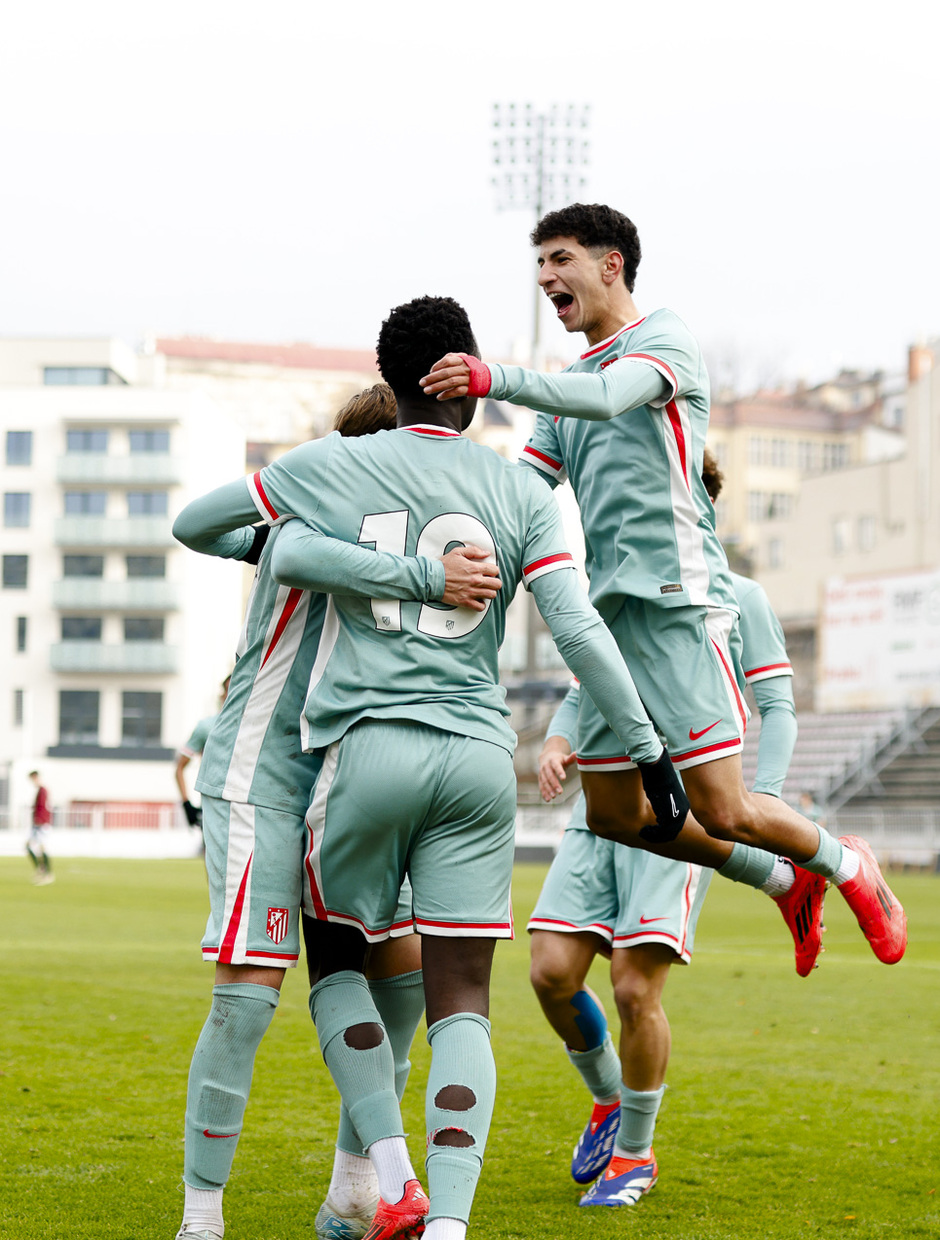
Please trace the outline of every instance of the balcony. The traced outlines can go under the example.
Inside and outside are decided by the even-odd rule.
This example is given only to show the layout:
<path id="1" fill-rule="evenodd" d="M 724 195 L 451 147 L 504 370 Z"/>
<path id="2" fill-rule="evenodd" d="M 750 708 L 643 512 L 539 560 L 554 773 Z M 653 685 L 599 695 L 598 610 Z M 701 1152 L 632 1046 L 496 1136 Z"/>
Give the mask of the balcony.
<path id="1" fill-rule="evenodd" d="M 91 641 L 67 641 L 51 645 L 50 651 L 50 665 L 53 671 L 69 673 L 175 674 L 179 669 L 179 652 L 177 647 L 158 642 L 134 642 L 112 645 Z"/>
<path id="2" fill-rule="evenodd" d="M 172 520 L 167 517 L 139 517 L 115 518 L 92 516 L 69 516 L 55 519 L 54 537 L 57 547 L 82 548 L 165 548 L 177 545 L 172 536 Z"/>
<path id="3" fill-rule="evenodd" d="M 160 578 L 140 578 L 113 581 L 96 578 L 65 578 L 53 583 L 53 606 L 62 610 L 122 611 L 127 612 L 139 611 L 156 612 L 175 610 L 180 607 L 180 591 L 177 583 Z"/>
<path id="4" fill-rule="evenodd" d="M 137 453 L 123 456 L 100 453 L 73 452 L 58 458 L 56 468 L 57 481 L 68 484 L 131 485 L 144 484 L 179 485 L 183 478 L 183 465 L 180 459 L 161 453 Z"/>

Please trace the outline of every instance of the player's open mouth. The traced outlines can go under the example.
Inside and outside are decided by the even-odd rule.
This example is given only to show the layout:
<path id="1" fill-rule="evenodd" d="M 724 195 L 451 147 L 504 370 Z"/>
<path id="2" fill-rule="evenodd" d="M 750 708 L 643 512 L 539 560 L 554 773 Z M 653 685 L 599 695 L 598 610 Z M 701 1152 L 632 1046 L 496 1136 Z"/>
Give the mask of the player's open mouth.
<path id="1" fill-rule="evenodd" d="M 565 313 L 573 303 L 573 299 L 572 295 L 562 292 L 556 293 L 548 293 L 549 297 L 555 307 L 559 317 L 563 317 Z"/>

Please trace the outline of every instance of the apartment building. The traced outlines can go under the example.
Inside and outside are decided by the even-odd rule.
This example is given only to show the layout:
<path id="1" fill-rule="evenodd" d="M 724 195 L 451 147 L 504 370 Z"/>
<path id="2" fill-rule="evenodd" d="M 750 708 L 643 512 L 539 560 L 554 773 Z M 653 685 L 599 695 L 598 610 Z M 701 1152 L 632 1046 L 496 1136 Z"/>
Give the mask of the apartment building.
<path id="1" fill-rule="evenodd" d="M 27 772 L 38 767 L 58 810 L 79 815 L 106 803 L 130 821 L 154 823 L 158 809 L 176 804 L 172 758 L 197 719 L 214 710 L 220 683 L 231 667 L 241 621 L 245 568 L 185 552 L 171 537 L 172 518 L 192 498 L 245 472 L 245 430 L 229 408 L 206 393 L 155 386 L 152 359 L 137 356 L 118 340 L 0 340 L 0 491 L 3 497 L 0 610 L 0 820 L 20 822 L 30 794 Z"/>

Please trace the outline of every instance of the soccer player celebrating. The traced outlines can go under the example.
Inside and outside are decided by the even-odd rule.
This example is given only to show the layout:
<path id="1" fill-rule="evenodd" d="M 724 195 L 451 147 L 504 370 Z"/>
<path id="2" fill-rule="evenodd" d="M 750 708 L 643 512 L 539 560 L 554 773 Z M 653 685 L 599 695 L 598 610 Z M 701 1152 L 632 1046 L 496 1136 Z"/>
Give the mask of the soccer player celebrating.
<path id="1" fill-rule="evenodd" d="M 412 881 L 415 923 L 423 936 L 423 970 L 432 1061 L 427 1095 L 429 1212 L 426 1240 L 459 1240 L 464 1234 L 483 1156 L 496 1088 L 488 1019 L 489 979 L 495 940 L 512 936 L 509 894 L 514 844 L 515 786 L 511 757 L 515 742 L 498 677 L 497 654 L 509 601 L 520 579 L 532 591 L 561 651 L 638 762 L 640 775 L 664 825 L 686 809 L 683 793 L 607 629 L 582 592 L 563 540 L 557 506 L 533 476 L 461 436 L 476 403 L 471 398 L 445 407 L 423 395 L 417 381 L 444 348 L 477 351 L 466 313 L 449 298 L 423 298 L 394 310 L 380 332 L 379 366 L 398 399 L 398 430 L 365 441 L 330 437 L 294 450 L 256 475 L 225 519 L 247 521 L 260 512 L 272 524 L 294 515 L 328 533 L 400 554 L 435 554 L 454 543 L 472 543 L 495 554 L 503 588 L 483 611 L 401 602 L 379 591 L 370 602 L 333 595 L 305 709 L 305 748 L 326 750 L 309 810 L 304 906 L 321 920 L 349 930 L 346 968 L 325 965 L 310 998 L 323 1054 L 370 1156 L 378 1147 L 389 1179 L 393 1173 L 392 1146 L 400 1150 L 394 1194 L 385 1189 L 370 1240 L 417 1226 L 416 1195 L 404 1142 L 385 1030 L 359 969 L 367 942 L 382 941 L 394 926 L 397 890 L 406 872 Z M 275 545 L 272 571 L 289 588 L 320 587 L 316 531 L 288 521 Z"/>
<path id="2" fill-rule="evenodd" d="M 219 506 L 200 499 L 183 511 L 174 525 L 176 535 L 194 549 L 221 551 L 257 566 L 236 663 L 221 711 L 205 740 L 197 787 L 202 793 L 211 910 L 202 948 L 204 958 L 216 964 L 211 1010 L 195 1049 L 190 1071 L 186 1113 L 184 1168 L 185 1203 L 180 1240 L 220 1240 L 223 1234 L 222 1196 L 231 1170 L 249 1092 L 255 1052 L 274 1015 L 285 970 L 297 964 L 306 808 L 320 763 L 320 756 L 302 751 L 299 721 L 327 607 L 325 596 L 280 586 L 270 574 L 271 557 L 281 529 L 253 528 L 220 549 L 204 530 L 219 519 Z M 330 588 L 392 592 L 482 607 L 499 586 L 494 567 L 457 551 L 442 563 L 418 557 L 408 561 L 321 539 L 319 550 L 323 580 Z M 378 946 L 370 962 L 371 990 L 389 1031 L 398 1089 L 403 1091 L 409 1065 L 408 1053 L 423 1007 L 419 949 L 412 932 L 408 894 L 397 912 L 394 938 Z M 318 1240 L 355 1240 L 366 1233 L 377 1207 L 379 1185 L 346 1109 L 342 1111 L 330 1191 L 314 1222 Z M 395 401 L 385 384 L 355 396 L 336 417 L 336 429 L 345 436 L 367 435 L 395 425 Z M 318 962 L 307 955 L 315 979 Z"/>
<path id="3" fill-rule="evenodd" d="M 691 961 L 696 925 L 712 871 L 615 845 L 588 832 L 580 795 L 528 925 L 532 938 L 531 981 L 550 1024 L 564 1041 L 568 1055 L 595 1100 L 592 1113 L 574 1151 L 570 1172 L 577 1183 L 596 1182 L 581 1199 L 581 1206 L 632 1206 L 657 1182 L 658 1168 L 652 1145 L 670 1051 L 670 1030 L 661 999 L 671 964 Z M 740 607 L 744 668 L 762 719 L 754 794 L 780 796 L 797 734 L 791 669 L 779 623 L 758 583 L 731 574 Z M 572 689 L 552 719 L 539 760 L 540 787 L 546 801 L 560 793 L 576 740 L 578 689 Z M 803 916 L 817 918 L 797 947 L 797 970 L 805 976 L 818 956 L 825 878 L 803 871 L 811 899 L 801 881 L 788 886 L 786 895 L 776 895 L 785 885 L 777 877 L 763 888 L 781 901 L 798 892 L 804 904 Z M 599 999 L 584 983 L 597 951 L 610 955 L 614 997 L 621 1024 L 619 1046 L 615 1049 Z M 705 450 L 703 478 L 711 500 L 716 500 L 722 479 L 713 456 Z M 791 883 L 790 863 L 780 858 L 774 867 Z"/>
<path id="4" fill-rule="evenodd" d="M 539 220 L 531 239 L 539 251 L 539 281 L 567 332 L 583 332 L 588 348 L 566 372 L 554 376 L 510 366 L 488 365 L 455 351 L 439 359 L 421 385 L 440 399 L 489 395 L 541 411 L 523 459 L 553 487 L 570 477 L 580 508 L 586 538 L 592 599 L 614 634 L 649 713 L 666 739 L 693 809 L 670 856 L 714 867 L 731 879 L 763 887 L 778 853 L 836 884 L 849 904 L 878 959 L 889 964 L 901 959 L 906 946 L 906 919 L 866 842 L 853 836 L 838 841 L 777 798 L 753 796 L 743 782 L 740 754 L 746 713 L 738 681 L 740 658 L 735 596 L 700 473 L 709 412 L 708 379 L 698 345 L 680 319 L 668 308 L 641 315 L 632 297 L 641 252 L 636 228 L 627 217 L 607 206 L 574 204 Z M 590 828 L 601 836 L 642 847 L 665 834 L 651 828 L 638 774 L 586 693 L 580 699 L 577 749 Z"/>

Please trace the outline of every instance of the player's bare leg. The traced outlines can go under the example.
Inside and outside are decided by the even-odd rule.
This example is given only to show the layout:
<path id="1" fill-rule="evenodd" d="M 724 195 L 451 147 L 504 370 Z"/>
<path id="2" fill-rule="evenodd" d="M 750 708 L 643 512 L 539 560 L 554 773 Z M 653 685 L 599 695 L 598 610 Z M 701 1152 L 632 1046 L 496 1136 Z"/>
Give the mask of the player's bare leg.
<path id="1" fill-rule="evenodd" d="M 218 1240 L 223 1234 L 222 1196 L 230 1173 L 250 1089 L 256 1050 L 275 1013 L 285 969 L 246 965 L 217 964 L 210 1012 L 196 1045 L 190 1069 L 186 1109 L 184 1171 L 185 1198 L 183 1220 L 178 1236 L 186 1240 Z"/>

